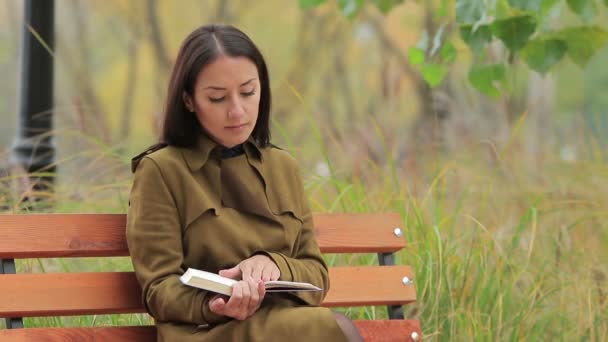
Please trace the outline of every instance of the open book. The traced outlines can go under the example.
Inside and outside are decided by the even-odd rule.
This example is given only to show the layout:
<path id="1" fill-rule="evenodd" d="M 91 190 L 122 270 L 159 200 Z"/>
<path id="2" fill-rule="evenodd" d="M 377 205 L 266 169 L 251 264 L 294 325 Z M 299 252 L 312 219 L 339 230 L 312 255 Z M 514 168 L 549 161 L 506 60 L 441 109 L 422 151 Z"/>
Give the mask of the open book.
<path id="1" fill-rule="evenodd" d="M 239 281 L 233 279 L 221 276 L 217 274 L 191 268 L 189 268 L 180 278 L 180 280 L 183 284 L 202 289 L 230 296 L 232 292 L 232 286 Z M 303 291 L 321 291 L 322 289 L 309 283 L 282 281 L 265 281 L 266 292 L 280 292 Z"/>

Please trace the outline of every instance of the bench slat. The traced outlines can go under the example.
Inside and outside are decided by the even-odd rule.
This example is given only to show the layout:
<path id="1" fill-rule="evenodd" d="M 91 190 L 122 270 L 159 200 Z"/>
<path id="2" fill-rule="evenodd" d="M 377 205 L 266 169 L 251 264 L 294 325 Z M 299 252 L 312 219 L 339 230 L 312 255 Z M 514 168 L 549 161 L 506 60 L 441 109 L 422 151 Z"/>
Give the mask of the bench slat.
<path id="1" fill-rule="evenodd" d="M 93 273 L 54 273 L 32 274 L 12 274 L 0 275 L 0 292 L 3 296 L 0 306 L 0 317 L 23 317 L 126 313 L 145 312 L 140 302 L 141 292 L 133 272 L 95 272 Z M 412 270 L 409 266 L 369 266 L 365 267 L 336 267 L 330 268 L 331 287 L 323 306 L 332 307 L 345 306 L 386 305 L 400 305 L 415 301 L 415 290 L 412 285 L 406 286 L 401 281 L 404 276 L 413 277 Z"/>
<path id="2" fill-rule="evenodd" d="M 26 215 L 0 215 L 0 224 L 3 238 L 0 242 L 0 258 L 15 258 L 78 257 L 113 256 L 128 256 L 128 252 L 125 234 L 126 215 L 122 214 L 30 214 Z"/>
<path id="3" fill-rule="evenodd" d="M 0 215 L 0 226 L 2 239 L 0 239 L 0 259 L 67 257 L 129 256 L 125 236 L 126 214 L 29 214 L 27 215 Z M 399 214 L 328 214 L 314 213 L 317 240 L 323 253 L 363 253 L 396 252 L 405 246 L 405 238 L 395 236 L 392 231 L 401 224 Z"/>
<path id="4" fill-rule="evenodd" d="M 12 274 L 0 275 L 0 293 L 4 293 L 3 299 L 0 303 L 0 317 L 23 317 L 101 314 L 132 313 L 144 311 L 141 301 L 141 291 L 133 272 L 95 272 L 93 273 L 55 273 L 33 274 Z"/>
<path id="5" fill-rule="evenodd" d="M 315 225 L 315 234 L 320 247 L 323 253 L 385 253 L 396 252 L 405 247 L 405 239 L 394 234 L 395 228 L 399 228 L 404 231 L 399 213 L 383 213 L 379 214 L 367 213 L 361 213 L 353 214 L 341 213 L 337 214 L 331 213 L 315 213 L 313 217 Z"/>
<path id="6" fill-rule="evenodd" d="M 156 341 L 156 331 L 154 326 L 132 326 L 130 327 L 94 327 L 72 328 L 35 328 L 4 330 L 0 330 L 0 340 L 8 342 L 27 342 L 31 341 L 50 342 L 79 341 L 84 341 L 97 342 L 102 341 L 125 342 L 152 342 Z M 363 320 L 355 320 L 354 322 L 366 342 L 376 342 L 411 341 L 410 339 L 412 332 L 416 332 L 422 337 L 419 321 L 415 320 L 375 320 L 371 321 Z"/>
<path id="7" fill-rule="evenodd" d="M 413 280 L 413 272 L 410 266 L 401 265 L 397 266 L 376 266 L 330 267 L 330 289 L 322 306 L 330 307 L 349 306 L 380 305 L 401 305 L 410 303 L 416 300 L 416 294 L 414 285 L 404 285 L 402 279 L 406 276 Z"/>
<path id="8" fill-rule="evenodd" d="M 0 340 L 8 342 L 29 342 L 33 341 L 48 342 L 80 341 L 95 342 L 107 341 L 118 342 L 156 342 L 156 329 L 152 326 L 126 326 L 124 327 L 105 327 L 61 328 L 30 328 L 20 329 L 0 330 Z"/>

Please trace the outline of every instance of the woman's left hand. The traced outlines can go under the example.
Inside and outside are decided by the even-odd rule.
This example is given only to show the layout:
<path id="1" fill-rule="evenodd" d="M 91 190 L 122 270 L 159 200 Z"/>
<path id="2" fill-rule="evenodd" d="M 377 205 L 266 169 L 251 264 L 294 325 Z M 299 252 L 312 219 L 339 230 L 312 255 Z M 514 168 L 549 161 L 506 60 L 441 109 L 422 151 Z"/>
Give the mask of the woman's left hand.
<path id="1" fill-rule="evenodd" d="M 243 280 L 236 283 L 232 288 L 232 295 L 227 298 L 223 295 L 215 295 L 209 302 L 209 307 L 211 311 L 217 314 L 227 316 L 239 320 L 243 320 L 254 314 L 259 308 L 265 296 L 265 288 L 262 280 L 253 281 L 250 277 L 247 281 Z"/>
<path id="2" fill-rule="evenodd" d="M 235 266 L 229 269 L 219 270 L 219 275 L 234 279 L 249 279 L 250 276 L 254 281 L 261 280 L 263 281 L 278 280 L 280 276 L 280 271 L 277 265 L 267 256 L 263 254 L 257 254 L 242 261 Z"/>

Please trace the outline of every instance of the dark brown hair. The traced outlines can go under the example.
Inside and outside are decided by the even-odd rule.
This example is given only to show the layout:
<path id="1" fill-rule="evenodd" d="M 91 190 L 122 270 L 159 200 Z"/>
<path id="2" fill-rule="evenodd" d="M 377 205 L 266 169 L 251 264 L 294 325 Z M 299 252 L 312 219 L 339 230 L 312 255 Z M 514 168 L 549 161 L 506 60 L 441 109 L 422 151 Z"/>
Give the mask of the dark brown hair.
<path id="1" fill-rule="evenodd" d="M 221 56 L 240 57 L 248 58 L 257 67 L 261 88 L 258 118 L 252 133 L 253 138 L 261 146 L 267 146 L 270 142 L 270 121 L 271 95 L 268 70 L 264 59 L 260 51 L 249 37 L 237 28 L 227 25 L 205 25 L 193 31 L 184 41 L 181 46 L 171 74 L 164 112 L 164 121 L 162 130 L 161 143 L 182 147 L 193 147 L 196 143 L 198 135 L 202 132 L 200 125 L 195 114 L 189 111 L 185 106 L 183 99 L 184 91 L 192 97 L 197 76 L 203 68 Z"/>

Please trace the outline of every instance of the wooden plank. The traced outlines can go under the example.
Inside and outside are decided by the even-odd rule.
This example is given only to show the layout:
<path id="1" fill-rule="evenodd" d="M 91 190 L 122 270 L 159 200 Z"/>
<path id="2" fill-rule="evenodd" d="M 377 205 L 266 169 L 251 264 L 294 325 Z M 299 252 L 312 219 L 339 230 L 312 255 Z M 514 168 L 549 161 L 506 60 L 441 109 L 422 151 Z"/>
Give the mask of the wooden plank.
<path id="1" fill-rule="evenodd" d="M 330 289 L 324 301 L 323 306 L 331 307 L 348 306 L 389 305 L 401 305 L 416 301 L 416 293 L 414 285 L 405 285 L 402 280 L 406 276 L 413 280 L 413 272 L 410 266 L 399 266 L 376 266 L 354 267 L 332 267 L 329 269 L 330 273 Z"/>
<path id="2" fill-rule="evenodd" d="M 0 340 L 8 342 L 30 342 L 34 341 L 47 342 L 62 342 L 66 341 L 77 342 L 99 342 L 103 341 L 122 342 L 156 342 L 156 330 L 154 326 L 128 327 L 89 327 L 67 328 L 28 328 L 20 329 L 0 330 Z"/>
<path id="3" fill-rule="evenodd" d="M 354 322 L 365 341 L 374 342 L 385 342 L 422 341 L 422 332 L 419 320 L 356 320 Z"/>
<path id="4" fill-rule="evenodd" d="M 405 241 L 404 237 L 395 235 L 395 228 L 399 228 L 403 233 L 402 221 L 398 213 L 381 213 L 377 214 L 369 213 L 358 213 L 354 214 L 344 213 L 337 214 L 319 213 L 315 213 L 313 217 L 315 225 L 315 233 L 318 242 L 323 253 L 382 253 L 395 252 L 400 250 L 405 247 Z"/>
<path id="5" fill-rule="evenodd" d="M 3 237 L 0 241 L 0 258 L 35 258 L 58 257 L 114 256 L 128 256 L 128 251 L 125 234 L 126 214 L 28 214 L 26 215 L 0 215 L 0 229 Z"/>
<path id="6" fill-rule="evenodd" d="M 0 340 L 7 342 L 28 342 L 32 341 L 49 342 L 78 341 L 96 342 L 101 341 L 126 342 L 156 342 L 156 329 L 152 326 L 142 326 L 140 327 L 89 327 L 67 328 L 35 328 L 0 330 Z M 354 322 L 366 342 L 374 342 L 413 341 L 411 337 L 413 332 L 417 332 L 418 336 L 422 336 L 419 321 L 415 320 L 356 320 Z"/>
<path id="7" fill-rule="evenodd" d="M 92 257 L 97 256 L 128 256 L 128 250 L 125 237 L 126 214 L 28 214 L 26 215 L 0 215 L 0 258 Z M 393 213 L 371 214 L 320 214 L 314 214 L 313 219 L 315 223 L 317 240 L 323 253 L 359 253 L 364 252 L 373 253 L 398 251 L 405 246 L 405 238 L 394 235 L 394 229 L 400 226 L 401 220 L 398 214 Z"/>
<path id="8" fill-rule="evenodd" d="M 0 292 L 3 296 L 0 306 L 0 317 L 70 316 L 75 315 L 145 312 L 141 300 L 141 291 L 133 272 L 96 272 L 94 273 L 65 273 L 19 274 L 0 275 Z M 328 307 L 378 305 L 399 305 L 415 301 L 416 292 L 413 285 L 403 285 L 402 280 L 403 276 L 414 277 L 410 266 L 368 266 L 366 267 L 338 267 L 330 268 L 331 288 L 322 306 Z"/>
<path id="9" fill-rule="evenodd" d="M 4 294 L 0 303 L 0 317 L 70 316 L 74 315 L 127 313 L 145 312 L 141 300 L 141 290 L 133 272 L 96 272 L 94 273 L 55 273 L 33 274 L 12 274 L 0 275 L 0 293 Z"/>

